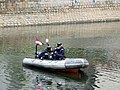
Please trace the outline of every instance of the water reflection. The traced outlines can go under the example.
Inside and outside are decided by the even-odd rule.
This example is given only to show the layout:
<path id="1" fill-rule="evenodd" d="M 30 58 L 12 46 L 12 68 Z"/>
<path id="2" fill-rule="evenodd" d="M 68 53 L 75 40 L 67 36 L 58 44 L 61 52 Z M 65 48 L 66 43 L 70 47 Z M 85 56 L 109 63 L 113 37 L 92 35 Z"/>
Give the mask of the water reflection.
<path id="1" fill-rule="evenodd" d="M 70 74 L 69 72 L 69 74 L 54 72 L 49 71 L 41 70 L 34 68 L 24 68 L 24 70 L 27 78 L 28 77 L 34 77 L 32 78 L 34 82 L 38 82 L 42 84 L 42 88 L 45 90 L 52 90 L 50 89 L 54 90 L 58 90 L 60 89 L 65 90 L 63 89 L 67 90 L 65 89 L 73 90 L 75 88 L 78 90 L 79 90 L 79 88 L 83 89 L 84 87 L 84 85 L 87 79 L 87 76 L 83 73 L 77 73 L 73 75 L 72 73 Z"/>
<path id="2" fill-rule="evenodd" d="M 107 62 L 109 63 L 103 65 L 101 64 L 96 65 L 96 72 L 97 70 L 96 76 L 97 76 L 95 84 L 99 86 L 100 88 L 100 89 L 96 89 L 97 90 L 103 89 L 101 90 L 105 90 L 105 88 L 109 89 L 110 90 L 114 90 L 112 89 L 118 90 L 118 88 L 120 85 L 120 63 L 112 61 Z"/>
<path id="3" fill-rule="evenodd" d="M 8 90 L 14 89 L 25 90 L 29 89 L 30 90 L 35 90 L 37 84 L 39 83 L 43 84 L 42 85 L 43 90 L 60 90 L 58 89 L 67 90 L 80 90 L 78 89 L 84 90 L 88 90 L 88 89 L 92 90 L 101 88 L 101 82 L 103 82 L 99 80 L 107 81 L 105 80 L 107 79 L 103 78 L 102 79 L 99 77 L 104 76 L 108 78 L 108 80 L 111 79 L 119 85 L 119 78 L 120 80 L 119 71 L 119 63 L 115 62 L 109 60 L 108 57 L 110 54 L 104 49 L 87 49 L 73 48 L 69 48 L 69 53 L 77 53 L 73 56 L 76 57 L 78 57 L 75 55 L 79 55 L 79 53 L 89 60 L 90 64 L 91 65 L 87 68 L 82 70 L 84 71 L 79 73 L 74 74 L 57 72 L 54 72 L 46 70 L 42 70 L 35 68 L 30 67 L 28 68 L 23 68 L 22 64 L 22 60 L 24 57 L 25 56 L 7 55 L 1 55 L 2 58 L 0 60 L 2 64 L 1 65 L 2 67 L 0 68 L 4 70 L 4 72 L 1 72 L 2 78 L 4 75 L 4 78 L 2 84 L 5 86 L 7 82 L 7 86 L 6 86 Z M 111 75 L 111 71 L 114 75 L 112 77 Z M 78 50 L 78 52 L 74 52 L 77 50 Z M 115 79 L 114 77 L 115 75 Z M 100 86 L 99 84 L 100 82 Z M 2 68 L 3 67 L 5 68 Z"/>
<path id="4" fill-rule="evenodd" d="M 95 90 L 100 90 L 100 89 L 104 90 L 108 89 L 110 90 L 117 89 L 120 85 L 120 47 L 119 49 L 120 43 L 120 29 L 120 25 L 119 27 L 120 22 L 115 22 L 117 23 L 109 23 L 87 24 L 82 24 L 60 25 L 42 26 L 16 27 L 12 27 L 0 28 L 0 81 L 1 85 L 0 89 L 5 90 L 35 90 L 37 84 L 41 82 L 43 90 Z M 84 73 L 74 74 L 68 74 L 50 72 L 31 68 L 23 68 L 22 63 L 23 58 L 30 55 L 30 56 L 34 56 L 35 44 L 35 38 L 38 37 L 42 41 L 46 40 L 44 39 L 49 37 L 50 43 L 54 47 L 58 40 L 59 41 L 63 43 L 65 48 L 66 48 L 66 55 L 69 57 L 81 57 L 85 58 L 90 61 L 90 65 L 88 68 L 84 69 L 83 70 Z M 40 50 L 44 49 L 44 45 L 43 47 L 39 47 L 39 51 Z M 109 87 L 113 85 L 115 85 L 111 88 Z M 36 76 L 38 78 L 38 82 L 36 78 Z"/>
<path id="5" fill-rule="evenodd" d="M 63 25 L 59 25 L 53 26 L 55 25 L 47 26 L 41 26 L 17 27 L 0 28 L 0 40 L 3 47 L 4 49 L 4 45 L 9 45 L 6 47 L 10 47 L 10 49 L 15 46 L 19 46 L 22 50 L 21 43 L 27 47 L 32 46 L 34 46 L 34 43 L 35 37 L 39 37 L 41 41 L 44 41 L 46 37 L 50 39 L 50 43 L 54 45 L 57 41 L 60 41 L 64 43 L 65 47 L 95 47 L 99 48 L 100 47 L 104 48 L 108 47 L 113 48 L 119 48 L 120 43 L 119 42 L 120 39 L 119 38 L 120 30 L 119 32 L 120 25 L 119 27 L 120 22 L 115 22 L 117 23 L 109 23 L 85 24 L 79 24 Z M 26 41 L 27 43 L 27 44 L 25 43 Z M 19 45 L 16 45 L 17 44 Z"/>
<path id="6" fill-rule="evenodd" d="M 1 68 L 0 66 L 1 71 L 0 72 L 1 76 L 0 77 L 0 81 L 2 86 L 1 87 L 2 90 L 8 90 L 15 89 L 13 90 L 20 88 L 22 88 L 22 82 L 21 84 L 22 78 L 20 77 L 24 77 L 22 75 L 22 72 L 20 64 L 16 64 L 19 62 L 20 63 L 19 61 L 12 61 L 17 59 L 17 57 L 10 55 L 12 56 L 8 55 L 10 56 L 4 55 L 0 55 L 0 59 L 1 63 L 0 64 Z"/>

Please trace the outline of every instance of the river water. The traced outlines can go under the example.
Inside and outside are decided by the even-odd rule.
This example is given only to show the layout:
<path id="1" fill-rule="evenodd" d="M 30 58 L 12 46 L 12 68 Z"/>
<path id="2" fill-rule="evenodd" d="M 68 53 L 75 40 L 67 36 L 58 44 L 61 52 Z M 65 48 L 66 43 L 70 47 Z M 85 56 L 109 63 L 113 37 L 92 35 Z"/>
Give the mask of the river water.
<path id="1" fill-rule="evenodd" d="M 111 22 L 109 23 L 104 23 L 82 24 L 57 25 L 39 26 L 35 26 L 13 27 L 1 27 L 0 30 L 0 90 L 35 90 L 39 82 L 43 90 L 114 90 L 119 90 L 120 84 L 120 22 Z M 57 72 L 54 72 L 31 67 L 23 67 L 22 62 L 23 58 L 27 56 L 34 56 L 35 48 L 35 39 L 37 36 L 40 40 L 40 41 L 44 42 L 46 38 L 49 38 L 50 42 L 50 44 L 54 47 L 57 42 L 62 42 L 66 50 L 66 53 L 67 57 L 80 57 L 85 58 L 90 62 L 90 66 L 87 68 L 83 69 L 78 73 L 73 74 Z M 40 45 L 39 50 L 43 50 L 46 46 L 41 46 Z"/>

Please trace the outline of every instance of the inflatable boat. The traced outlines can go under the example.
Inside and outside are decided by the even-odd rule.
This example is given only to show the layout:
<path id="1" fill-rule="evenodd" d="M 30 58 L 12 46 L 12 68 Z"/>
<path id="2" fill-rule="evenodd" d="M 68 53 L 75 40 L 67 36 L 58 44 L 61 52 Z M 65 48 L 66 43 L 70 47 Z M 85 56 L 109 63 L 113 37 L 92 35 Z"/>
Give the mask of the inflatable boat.
<path id="1" fill-rule="evenodd" d="M 72 72 L 80 70 L 80 68 L 86 68 L 89 64 L 89 63 L 86 59 L 82 58 L 66 58 L 63 60 L 42 60 L 38 58 L 38 55 L 42 52 L 37 52 L 37 47 L 38 45 L 42 45 L 42 43 L 38 40 L 40 39 L 36 38 L 36 50 L 35 48 L 36 52 L 35 50 L 36 54 L 35 57 L 37 58 L 28 57 L 24 58 L 23 61 L 23 65 L 25 65 L 37 67 L 47 69 L 57 70 L 68 71 Z M 48 41 L 50 40 L 46 39 L 46 43 L 49 47 Z"/>
<path id="2" fill-rule="evenodd" d="M 47 69 L 61 70 L 66 71 L 73 71 L 80 70 L 80 68 L 86 68 L 89 64 L 89 63 L 86 59 L 80 58 L 67 58 L 64 60 L 44 60 L 38 59 L 27 57 L 23 59 L 23 65 L 33 66 L 36 67 Z"/>

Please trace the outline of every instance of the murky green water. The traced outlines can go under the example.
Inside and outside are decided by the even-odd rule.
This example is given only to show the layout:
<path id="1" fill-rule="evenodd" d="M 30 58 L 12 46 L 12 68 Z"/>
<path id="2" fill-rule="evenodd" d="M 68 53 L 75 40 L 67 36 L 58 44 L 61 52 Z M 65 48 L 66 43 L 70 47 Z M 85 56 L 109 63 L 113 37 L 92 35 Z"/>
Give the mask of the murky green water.
<path id="1" fill-rule="evenodd" d="M 0 28 L 0 86 L 0 90 L 35 90 L 37 83 L 37 82 L 41 83 L 43 90 L 111 90 L 116 89 L 114 90 L 119 90 L 120 84 L 120 30 L 120 22 L 116 22 L 112 23 L 108 23 L 80 24 L 62 25 L 58 25 L 54 26 L 55 25 L 47 26 L 37 26 L 15 27 L 8 27 Z M 49 37 L 50 43 L 54 48 L 55 45 L 58 41 L 63 43 L 65 48 L 66 48 L 66 56 L 69 57 L 81 57 L 85 58 L 90 61 L 90 65 L 88 68 L 84 69 L 80 72 L 75 74 L 62 73 L 54 72 L 46 70 L 42 70 L 35 68 L 29 67 L 31 68 L 23 67 L 22 65 L 22 61 L 24 57 L 29 56 L 34 56 L 35 48 L 35 38 L 38 37 L 43 43 L 47 37 L 48 39 Z M 43 50 L 45 46 L 41 46 L 38 50 Z"/>

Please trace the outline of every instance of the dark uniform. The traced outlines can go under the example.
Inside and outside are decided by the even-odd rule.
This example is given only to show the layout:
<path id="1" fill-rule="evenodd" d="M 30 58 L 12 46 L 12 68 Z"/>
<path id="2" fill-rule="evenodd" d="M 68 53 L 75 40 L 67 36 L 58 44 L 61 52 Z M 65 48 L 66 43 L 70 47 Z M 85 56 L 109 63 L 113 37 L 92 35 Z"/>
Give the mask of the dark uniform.
<path id="1" fill-rule="evenodd" d="M 53 51 L 51 46 L 49 46 L 45 49 L 46 50 L 39 55 L 39 59 L 40 59 L 53 60 L 54 58 Z"/>
<path id="2" fill-rule="evenodd" d="M 54 50 L 54 59 L 57 60 L 63 60 L 65 57 L 65 52 L 64 54 L 65 49 L 63 48 L 62 43 L 57 43 L 57 45 L 55 49 Z"/>

